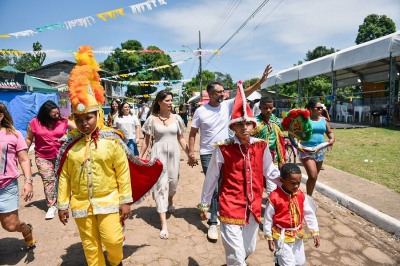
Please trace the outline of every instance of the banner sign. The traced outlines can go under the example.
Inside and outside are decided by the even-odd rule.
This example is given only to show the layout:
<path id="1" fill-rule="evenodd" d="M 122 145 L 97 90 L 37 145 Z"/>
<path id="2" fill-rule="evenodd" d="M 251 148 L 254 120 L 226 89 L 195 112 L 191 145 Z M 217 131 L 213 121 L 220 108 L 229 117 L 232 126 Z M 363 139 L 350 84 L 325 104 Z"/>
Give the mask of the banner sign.
<path id="1" fill-rule="evenodd" d="M 15 73 L 0 71 L 0 90 L 14 90 L 21 91 L 23 90 L 25 73 Z"/>

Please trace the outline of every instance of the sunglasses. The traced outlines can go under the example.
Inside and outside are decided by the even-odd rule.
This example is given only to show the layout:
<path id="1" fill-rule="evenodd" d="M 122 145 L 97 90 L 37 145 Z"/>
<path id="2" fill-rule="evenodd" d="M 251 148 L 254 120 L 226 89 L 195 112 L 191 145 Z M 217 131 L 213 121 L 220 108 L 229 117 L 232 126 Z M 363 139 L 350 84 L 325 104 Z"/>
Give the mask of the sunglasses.
<path id="1" fill-rule="evenodd" d="M 315 107 L 315 109 L 319 110 L 323 110 L 323 107 Z"/>

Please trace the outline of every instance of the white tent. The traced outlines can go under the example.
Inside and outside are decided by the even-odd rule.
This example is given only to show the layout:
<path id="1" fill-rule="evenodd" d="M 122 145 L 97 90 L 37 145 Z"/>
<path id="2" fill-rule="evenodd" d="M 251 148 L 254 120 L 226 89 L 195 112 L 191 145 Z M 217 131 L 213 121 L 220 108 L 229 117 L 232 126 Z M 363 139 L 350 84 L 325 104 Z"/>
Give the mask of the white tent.
<path id="1" fill-rule="evenodd" d="M 256 100 L 261 98 L 262 96 L 259 92 L 255 91 L 247 97 L 247 100 L 252 101 Z"/>
<path id="2" fill-rule="evenodd" d="M 190 98 L 187 102 L 187 103 L 191 103 L 192 102 L 200 99 L 200 94 L 198 95 L 196 95 Z"/>
<path id="3" fill-rule="evenodd" d="M 400 64 L 400 31 L 365 43 L 347 48 L 340 51 L 305 63 L 288 69 L 277 72 L 275 75 L 270 76 L 262 86 L 262 88 L 270 87 L 276 84 L 283 84 L 319 75 L 325 75 L 330 76 L 335 75 L 337 83 L 337 87 L 344 87 L 359 84 L 359 80 L 366 82 L 380 82 L 388 80 L 390 58 L 397 57 L 395 63 L 398 67 Z"/>

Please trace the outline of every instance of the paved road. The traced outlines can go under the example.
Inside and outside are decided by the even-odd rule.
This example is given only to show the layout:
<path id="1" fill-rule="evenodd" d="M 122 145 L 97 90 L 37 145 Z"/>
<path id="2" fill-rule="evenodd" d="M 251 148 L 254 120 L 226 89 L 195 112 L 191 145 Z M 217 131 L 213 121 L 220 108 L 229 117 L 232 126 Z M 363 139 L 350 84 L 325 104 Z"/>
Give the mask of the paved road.
<path id="1" fill-rule="evenodd" d="M 131 216 L 127 223 L 126 239 L 127 244 L 124 248 L 124 265 L 221 265 L 225 263 L 223 247 L 220 240 L 216 243 L 209 243 L 206 238 L 207 226 L 204 222 L 200 221 L 196 207 L 204 178 L 200 166 L 190 169 L 183 160 L 181 166 L 181 175 L 177 194 L 175 198 L 176 212 L 168 218 L 170 234 L 170 239 L 162 240 L 158 238 L 159 229 L 159 217 L 155 209 L 155 201 L 150 197 L 140 204 L 133 207 Z M 321 246 L 317 250 L 312 245 L 312 241 L 306 242 L 307 265 L 400 265 L 400 240 L 373 225 L 319 193 L 315 193 L 314 197 L 319 207 L 317 215 L 320 224 L 321 238 Z M 35 235 L 38 239 L 37 248 L 27 253 L 20 250 L 23 245 L 22 237 L 15 233 L 10 233 L 0 230 L 0 265 L 85 265 L 85 258 L 76 226 L 72 218 L 68 225 L 64 226 L 56 219 L 45 221 L 44 217 L 46 210 L 42 185 L 39 176 L 35 175 L 34 187 L 35 195 L 32 202 L 27 204 L 20 201 L 20 215 L 22 219 L 33 224 Z M 256 252 L 248 258 L 249 265 L 272 265 L 273 256 L 268 250 L 267 245 L 260 230 Z M 35 164 L 32 172 L 37 173 Z"/>

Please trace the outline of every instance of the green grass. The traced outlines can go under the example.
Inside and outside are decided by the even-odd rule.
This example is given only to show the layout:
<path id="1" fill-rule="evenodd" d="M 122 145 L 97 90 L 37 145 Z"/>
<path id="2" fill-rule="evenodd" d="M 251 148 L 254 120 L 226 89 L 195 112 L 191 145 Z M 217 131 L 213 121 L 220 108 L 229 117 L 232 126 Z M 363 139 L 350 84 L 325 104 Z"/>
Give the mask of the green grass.
<path id="1" fill-rule="evenodd" d="M 325 163 L 336 168 L 383 185 L 399 193 L 400 193 L 400 128 L 379 128 L 371 127 L 369 128 L 343 129 L 333 129 L 336 141 L 331 151 L 326 153 Z"/>

